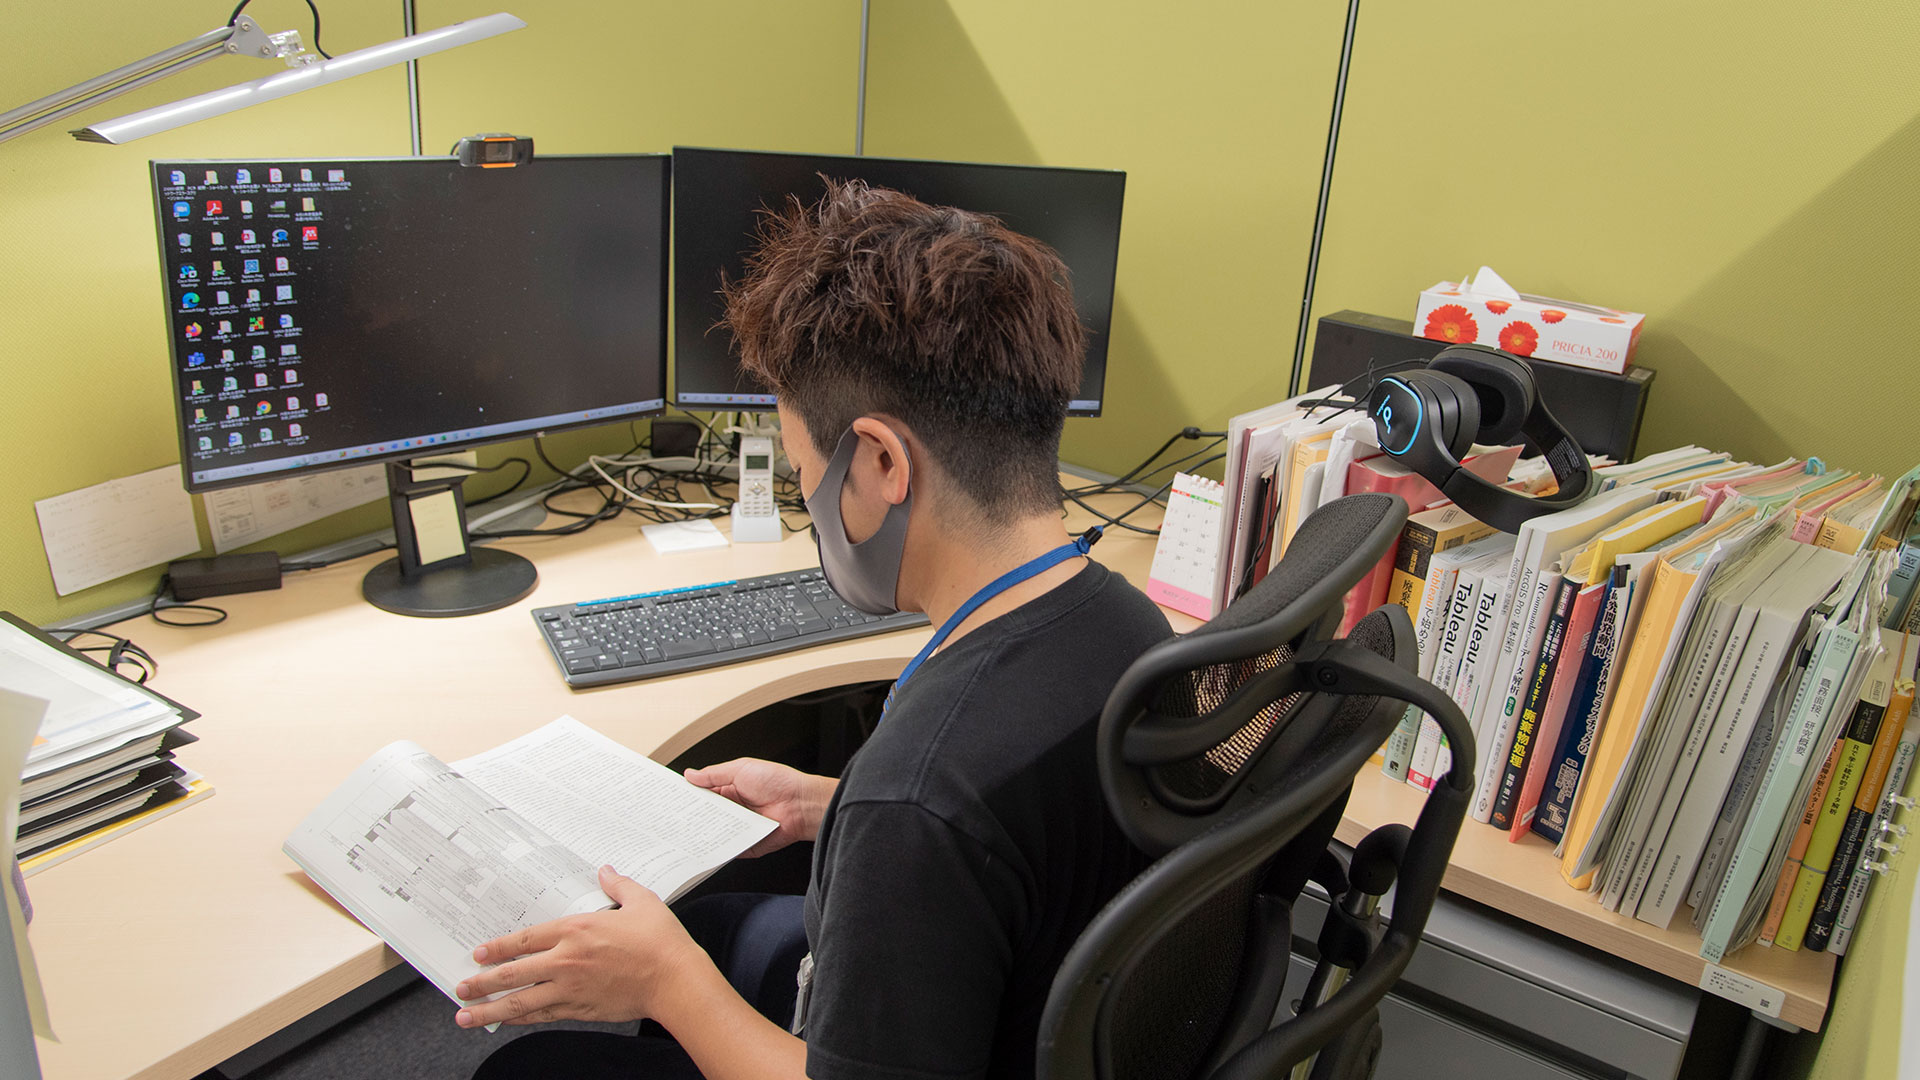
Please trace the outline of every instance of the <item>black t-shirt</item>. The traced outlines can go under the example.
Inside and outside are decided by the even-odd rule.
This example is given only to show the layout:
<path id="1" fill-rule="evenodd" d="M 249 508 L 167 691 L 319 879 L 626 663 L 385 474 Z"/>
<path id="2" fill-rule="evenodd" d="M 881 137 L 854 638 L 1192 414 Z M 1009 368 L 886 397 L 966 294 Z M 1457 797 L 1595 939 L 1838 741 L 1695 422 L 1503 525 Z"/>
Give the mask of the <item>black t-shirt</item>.
<path id="1" fill-rule="evenodd" d="M 1171 634 L 1164 616 L 1139 591 L 1095 562 L 1066 583 L 973 631 L 927 660 L 897 694 L 874 735 L 851 761 L 820 827 L 806 907 L 806 930 L 815 965 L 806 1023 L 807 1071 L 814 1080 L 1032 1076 L 1039 1018 L 1058 964 L 1094 914 L 1147 864 L 1112 821 L 1098 783 L 1093 742 L 1098 715 L 1119 674 L 1147 647 Z"/>

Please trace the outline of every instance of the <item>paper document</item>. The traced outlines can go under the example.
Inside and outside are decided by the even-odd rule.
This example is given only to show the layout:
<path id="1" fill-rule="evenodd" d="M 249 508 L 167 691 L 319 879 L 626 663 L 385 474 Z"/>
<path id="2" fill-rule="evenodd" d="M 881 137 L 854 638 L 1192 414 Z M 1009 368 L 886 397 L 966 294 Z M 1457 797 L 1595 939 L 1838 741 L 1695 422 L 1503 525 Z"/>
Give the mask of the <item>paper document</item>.
<path id="1" fill-rule="evenodd" d="M 565 717 L 524 737 L 450 766 L 409 741 L 388 745 L 363 764 L 294 831 L 283 848 L 314 880 L 452 999 L 457 983 L 481 970 L 470 954 L 482 942 L 527 926 L 613 906 L 598 885 L 597 867 L 606 863 L 670 901 L 773 830 L 775 824 Z"/>
<path id="2" fill-rule="evenodd" d="M 224 553 L 312 522 L 350 508 L 378 500 L 387 494 L 384 466 L 377 465 L 308 475 L 208 493 L 202 496 L 216 553 Z"/>
<path id="3" fill-rule="evenodd" d="M 46 701 L 0 688 L 0 826 L 1 834 L 11 838 L 16 832 L 20 790 L 19 778 L 30 744 L 48 706 Z M 18 964 L 17 972 L 0 973 L 0 979 L 11 979 L 17 974 L 35 1034 L 55 1040 L 27 931 L 23 900 L 15 891 L 15 877 L 10 869 L 0 872 L 0 893 L 4 893 L 7 922 Z M 0 1001 L 12 996 L 0 988 Z"/>
<path id="4" fill-rule="evenodd" d="M 35 776 L 44 771 L 43 764 L 70 752 L 118 736 L 158 731 L 179 721 L 176 713 L 163 701 L 82 658 L 47 645 L 10 622 L 0 621 L 0 686 L 46 701 L 45 720 L 40 724 L 26 760 Z"/>
<path id="5" fill-rule="evenodd" d="M 194 521 L 191 497 L 183 490 L 178 467 L 172 465 L 36 501 L 35 508 L 56 592 L 64 596 L 140 570 L 199 552 L 201 545 Z"/>
<path id="6" fill-rule="evenodd" d="M 683 551 L 727 546 L 728 541 L 711 520 L 698 519 L 690 521 L 642 525 L 642 533 L 658 553 L 667 554 Z"/>

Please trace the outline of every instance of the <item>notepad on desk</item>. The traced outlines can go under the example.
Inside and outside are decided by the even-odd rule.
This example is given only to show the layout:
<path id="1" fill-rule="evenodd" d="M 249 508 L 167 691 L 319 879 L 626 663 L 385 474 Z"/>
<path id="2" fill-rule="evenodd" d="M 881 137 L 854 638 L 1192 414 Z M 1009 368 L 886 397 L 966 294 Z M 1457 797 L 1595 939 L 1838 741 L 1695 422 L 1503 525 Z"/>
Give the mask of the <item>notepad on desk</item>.
<path id="1" fill-rule="evenodd" d="M 776 823 L 686 779 L 567 716 L 523 737 L 449 765 L 412 742 L 396 742 L 375 753 L 295 829 L 282 848 L 316 883 L 452 999 L 458 983 L 482 969 L 472 959 L 473 948 L 495 937 L 557 918 L 613 907 L 598 883 L 596 868 L 607 864 L 671 902 L 774 830 Z"/>

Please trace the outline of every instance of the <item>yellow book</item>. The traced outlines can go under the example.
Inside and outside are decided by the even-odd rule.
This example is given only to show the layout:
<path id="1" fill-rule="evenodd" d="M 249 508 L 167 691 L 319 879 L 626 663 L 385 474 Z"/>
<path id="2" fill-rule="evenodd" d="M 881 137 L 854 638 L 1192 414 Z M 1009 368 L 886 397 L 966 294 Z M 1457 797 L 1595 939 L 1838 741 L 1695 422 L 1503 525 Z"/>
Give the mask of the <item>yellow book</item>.
<path id="1" fill-rule="evenodd" d="M 1294 533 L 1311 510 L 1301 505 L 1307 469 L 1316 464 L 1323 464 L 1328 458 L 1334 432 L 1330 429 L 1305 436 L 1295 442 L 1286 474 L 1281 512 L 1285 519 L 1284 528 L 1280 529 L 1272 561 L 1276 562 L 1283 555 Z"/>
<path id="2" fill-rule="evenodd" d="M 1638 735 L 1648 695 L 1653 688 L 1685 598 L 1699 572 L 1681 568 L 1669 557 L 1658 562 L 1652 570 L 1653 580 L 1595 746 L 1589 759 L 1563 840 L 1562 875 L 1573 887 L 1584 890 L 1591 886 L 1594 869 L 1576 873 L 1581 860 Z"/>
<path id="3" fill-rule="evenodd" d="M 1817 546 L 1846 553 L 1857 553 L 1866 539 L 1865 530 L 1841 522 L 1830 516 L 1824 519 L 1815 540 Z"/>
<path id="4" fill-rule="evenodd" d="M 1585 584 L 1590 586 L 1606 580 L 1618 556 L 1641 551 L 1699 523 L 1705 510 L 1706 498 L 1697 496 L 1683 501 L 1656 504 L 1628 518 L 1596 539 L 1592 544 Z"/>

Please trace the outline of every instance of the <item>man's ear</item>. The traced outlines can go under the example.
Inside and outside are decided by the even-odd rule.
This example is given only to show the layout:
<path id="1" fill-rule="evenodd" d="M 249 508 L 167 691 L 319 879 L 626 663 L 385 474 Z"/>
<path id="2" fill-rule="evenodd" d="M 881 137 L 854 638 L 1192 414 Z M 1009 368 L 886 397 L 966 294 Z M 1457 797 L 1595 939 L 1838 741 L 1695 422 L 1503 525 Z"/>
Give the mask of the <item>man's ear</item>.
<path id="1" fill-rule="evenodd" d="M 852 429 L 860 441 L 849 469 L 849 480 L 864 488 L 871 484 L 889 505 L 898 505 L 906 500 L 911 484 L 913 467 L 907 441 L 893 426 L 873 416 L 863 416 L 853 420 Z"/>

